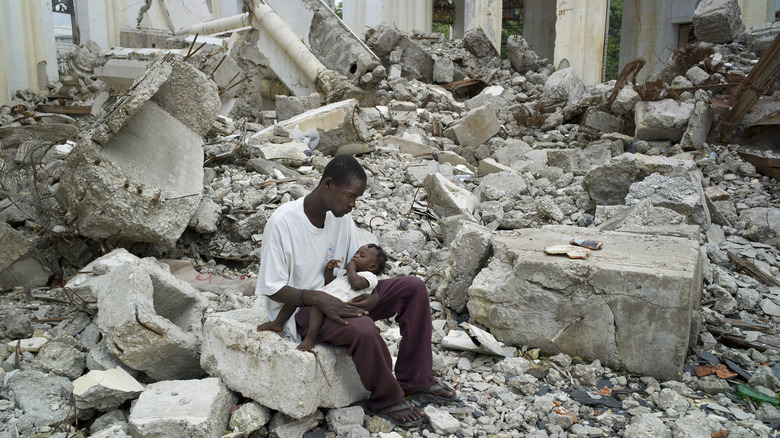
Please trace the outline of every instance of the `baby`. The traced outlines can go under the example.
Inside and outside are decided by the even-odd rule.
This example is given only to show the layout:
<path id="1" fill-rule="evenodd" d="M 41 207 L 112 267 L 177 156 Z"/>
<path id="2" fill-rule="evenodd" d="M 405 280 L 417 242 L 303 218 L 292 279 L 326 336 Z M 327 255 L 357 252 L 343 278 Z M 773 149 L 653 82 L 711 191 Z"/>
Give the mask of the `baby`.
<path id="1" fill-rule="evenodd" d="M 367 244 L 360 247 L 338 276 L 334 276 L 333 269 L 340 267 L 340 261 L 333 259 L 327 262 L 324 275 L 325 279 L 325 286 L 319 289 L 347 302 L 364 293 L 370 293 L 376 286 L 378 281 L 377 277 L 385 268 L 387 257 L 384 251 L 380 246 L 373 244 Z M 309 322 L 309 330 L 302 342 L 298 345 L 297 349 L 303 351 L 310 351 L 315 345 L 323 321 L 324 315 L 318 307 L 312 306 Z M 257 331 L 268 330 L 282 332 L 285 321 L 291 317 L 296 310 L 296 306 L 287 304 L 282 307 L 275 320 L 258 326 Z"/>

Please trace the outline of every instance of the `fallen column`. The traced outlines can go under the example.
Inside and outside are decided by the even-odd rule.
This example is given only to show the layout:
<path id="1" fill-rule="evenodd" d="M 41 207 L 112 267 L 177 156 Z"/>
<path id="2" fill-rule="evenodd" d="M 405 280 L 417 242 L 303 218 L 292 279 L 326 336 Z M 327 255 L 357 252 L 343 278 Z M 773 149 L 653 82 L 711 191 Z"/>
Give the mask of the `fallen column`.
<path id="1" fill-rule="evenodd" d="M 689 347 L 696 342 L 701 317 L 699 311 L 704 260 L 697 241 L 684 238 L 615 232 L 564 226 L 548 226 L 541 229 L 522 229 L 519 236 L 499 235 L 493 237 L 493 256 L 489 265 L 478 274 L 469 290 L 468 310 L 473 320 L 488 327 L 498 340 L 511 344 L 538 347 L 548 354 L 560 353 L 598 360 L 610 367 L 666 380 L 675 379 L 682 370 Z M 566 244 L 574 237 L 603 241 L 603 247 L 583 260 L 544 254 L 545 247 Z"/>

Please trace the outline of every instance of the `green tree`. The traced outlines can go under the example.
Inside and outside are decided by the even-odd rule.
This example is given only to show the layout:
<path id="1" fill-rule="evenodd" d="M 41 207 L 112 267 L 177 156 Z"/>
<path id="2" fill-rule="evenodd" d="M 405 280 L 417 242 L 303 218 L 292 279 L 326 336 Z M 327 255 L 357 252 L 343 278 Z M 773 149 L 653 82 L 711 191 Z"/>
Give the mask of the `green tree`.
<path id="1" fill-rule="evenodd" d="M 337 1 L 335 5 L 334 12 L 340 19 L 343 19 L 343 8 L 342 1 Z"/>
<path id="2" fill-rule="evenodd" d="M 619 62 L 619 54 L 622 22 L 623 8 L 623 0 L 610 0 L 610 10 L 608 31 L 607 40 L 607 50 L 605 64 L 605 76 L 606 80 L 616 79 L 618 74 Z"/>

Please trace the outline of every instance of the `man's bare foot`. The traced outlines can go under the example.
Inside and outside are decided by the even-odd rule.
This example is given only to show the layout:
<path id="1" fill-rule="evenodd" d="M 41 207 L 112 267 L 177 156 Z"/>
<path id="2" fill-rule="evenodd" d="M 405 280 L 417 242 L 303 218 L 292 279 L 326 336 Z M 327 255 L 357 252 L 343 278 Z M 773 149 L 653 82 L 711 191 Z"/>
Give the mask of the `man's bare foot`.
<path id="1" fill-rule="evenodd" d="M 297 346 L 297 349 L 301 351 L 311 351 L 314 347 L 316 344 L 315 342 L 311 340 L 307 337 Z"/>
<path id="2" fill-rule="evenodd" d="M 267 322 L 259 325 L 257 327 L 257 331 L 267 331 L 282 332 L 283 328 L 283 324 L 278 324 L 272 321 L 271 322 Z"/>

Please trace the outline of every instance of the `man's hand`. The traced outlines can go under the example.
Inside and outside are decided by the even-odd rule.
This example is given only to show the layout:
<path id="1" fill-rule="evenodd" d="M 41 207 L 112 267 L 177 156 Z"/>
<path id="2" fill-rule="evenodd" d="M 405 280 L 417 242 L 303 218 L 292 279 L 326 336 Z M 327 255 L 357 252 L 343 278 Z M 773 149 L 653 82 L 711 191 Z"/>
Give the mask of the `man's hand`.
<path id="1" fill-rule="evenodd" d="M 368 314 L 368 311 L 359 306 L 344 302 L 337 298 L 330 295 L 322 291 L 311 291 L 316 292 L 315 301 L 315 305 L 330 319 L 339 324 L 349 325 L 343 318 L 359 317 Z"/>
<path id="2" fill-rule="evenodd" d="M 349 303 L 366 311 L 366 315 L 377 306 L 379 302 L 379 298 L 377 293 L 372 293 L 370 294 L 362 294 L 356 297 L 349 301 Z"/>

